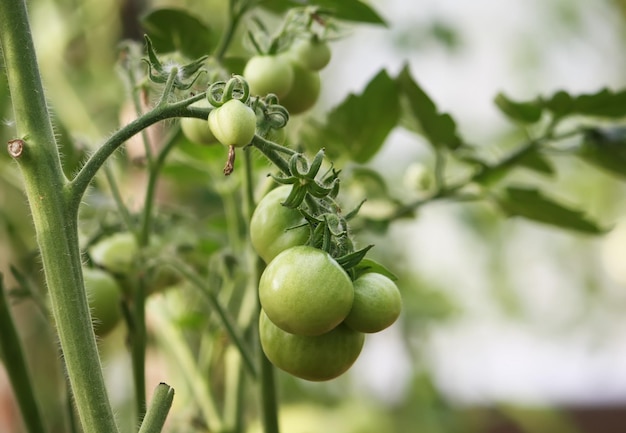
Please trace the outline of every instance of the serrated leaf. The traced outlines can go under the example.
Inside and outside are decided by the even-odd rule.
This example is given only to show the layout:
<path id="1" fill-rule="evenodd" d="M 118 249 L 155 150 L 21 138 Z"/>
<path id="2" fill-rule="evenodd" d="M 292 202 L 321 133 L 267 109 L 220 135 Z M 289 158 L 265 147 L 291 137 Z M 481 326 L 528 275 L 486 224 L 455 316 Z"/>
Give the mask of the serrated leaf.
<path id="1" fill-rule="evenodd" d="M 570 115 L 579 115 L 610 118 L 620 118 L 626 115 L 626 90 L 623 90 L 615 92 L 609 89 L 605 88 L 593 94 L 584 94 L 573 96 L 563 90 L 556 93 L 550 98 L 543 100 L 543 106 L 559 117 Z"/>
<path id="2" fill-rule="evenodd" d="M 406 99 L 401 106 L 407 109 L 408 113 L 419 126 L 420 132 L 430 141 L 433 146 L 438 147 L 444 146 L 450 149 L 455 149 L 462 145 L 462 141 L 457 134 L 455 121 L 448 113 L 439 113 L 435 104 L 430 98 L 411 76 L 408 66 L 406 66 L 395 81 L 399 84 L 400 98 Z"/>
<path id="3" fill-rule="evenodd" d="M 160 8 L 149 12 L 141 18 L 141 22 L 146 32 L 151 39 L 157 51 L 164 53 L 178 51 L 190 58 L 198 58 L 211 52 L 215 42 L 210 29 L 206 24 L 186 10 L 173 8 Z"/>
<path id="4" fill-rule="evenodd" d="M 552 199 L 547 197 L 540 191 L 534 188 L 508 187 L 503 194 L 496 198 L 498 204 L 502 210 L 510 216 L 520 216 L 535 221 L 555 226 L 566 229 L 573 230 L 589 234 L 600 234 L 606 231 L 593 221 L 587 218 L 582 211 L 570 208 L 557 202 Z"/>
<path id="5" fill-rule="evenodd" d="M 308 147 L 316 150 L 323 146 L 327 149 L 329 154 L 338 153 L 347 153 L 352 160 L 359 163 L 365 163 L 376 154 L 384 142 L 387 136 L 396 125 L 399 117 L 398 93 L 394 80 L 390 78 L 386 71 L 382 70 L 371 80 L 360 95 L 351 94 L 338 106 L 329 113 L 326 125 L 319 125 L 309 124 L 304 133 L 304 139 Z"/>
<path id="6" fill-rule="evenodd" d="M 581 158 L 590 163 L 615 175 L 626 178 L 626 127 L 616 127 L 612 128 L 593 128 L 585 131 L 584 140 L 577 154 Z"/>
<path id="7" fill-rule="evenodd" d="M 497 107 L 510 119 L 524 123 L 532 124 L 540 120 L 542 113 L 542 106 L 535 101 L 527 102 L 517 102 L 512 100 L 502 93 L 499 93 L 494 100 Z"/>
<path id="8" fill-rule="evenodd" d="M 284 12 L 292 8 L 310 5 L 315 5 L 319 6 L 325 10 L 332 11 L 335 18 L 341 20 L 365 23 L 381 25 L 387 25 L 382 18 L 375 10 L 365 3 L 358 0 L 342 0 L 340 1 L 334 0 L 265 0 L 260 2 L 260 6 L 275 12 Z"/>

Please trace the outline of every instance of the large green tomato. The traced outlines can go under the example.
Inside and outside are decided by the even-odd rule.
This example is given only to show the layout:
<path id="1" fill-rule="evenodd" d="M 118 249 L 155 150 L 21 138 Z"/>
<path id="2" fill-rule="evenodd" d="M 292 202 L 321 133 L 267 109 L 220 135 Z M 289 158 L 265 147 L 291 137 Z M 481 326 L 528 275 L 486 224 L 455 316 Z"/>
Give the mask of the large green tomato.
<path id="1" fill-rule="evenodd" d="M 100 269 L 94 268 L 83 268 L 83 275 L 85 287 L 94 327 L 94 331 L 97 336 L 102 337 L 110 333 L 120 321 L 121 317 L 121 311 L 120 307 L 121 299 L 121 290 L 116 280 L 108 273 Z"/>
<path id="2" fill-rule="evenodd" d="M 94 263 L 114 273 L 126 273 L 130 271 L 138 253 L 139 249 L 135 236 L 129 232 L 118 232 L 99 241 L 90 248 L 89 253 Z"/>
<path id="3" fill-rule="evenodd" d="M 249 85 L 251 94 L 262 96 L 272 93 L 280 98 L 286 95 L 290 90 L 292 86 L 294 78 L 294 73 L 289 61 L 286 57 L 279 55 L 258 55 L 251 58 L 246 65 L 243 74 Z"/>
<path id="4" fill-rule="evenodd" d="M 259 284 L 259 297 L 262 306 L 273 323 L 283 330 L 290 333 L 311 336 L 323 334 L 334 328 L 344 320 L 353 305 L 354 289 L 350 278 L 340 265 L 326 252 L 309 246 L 295 246 L 280 253 L 271 261 L 262 274 Z"/>
<path id="5" fill-rule="evenodd" d="M 208 117 L 208 124 L 212 132 L 219 142 L 227 146 L 241 147 L 245 146 L 251 142 L 256 132 L 256 116 L 253 110 L 241 101 L 236 99 L 230 99 L 221 106 L 211 111 Z"/>
<path id="6" fill-rule="evenodd" d="M 215 137 L 210 128 L 207 120 L 197 119 L 199 118 L 183 117 L 180 121 L 182 131 L 186 138 L 190 141 L 197 144 L 217 144 L 218 142 L 217 138 Z M 195 107 L 207 108 L 211 106 L 205 98 L 191 105 Z"/>
<path id="7" fill-rule="evenodd" d="M 331 58 L 331 51 L 329 45 L 324 41 L 314 38 L 310 38 L 308 39 L 302 39 L 297 41 L 290 47 L 289 52 L 290 56 L 308 69 L 314 71 L 318 71 L 327 66 Z"/>
<path id="8" fill-rule="evenodd" d="M 252 216 L 250 223 L 250 236 L 253 247 L 259 256 L 268 264 L 277 255 L 288 248 L 306 243 L 309 236 L 310 230 L 308 225 L 298 210 L 285 207 L 282 204 L 288 196 L 291 190 L 291 185 L 284 185 L 276 188 L 264 196 L 258 204 Z"/>
<path id="9" fill-rule="evenodd" d="M 264 352 L 269 360 L 277 367 L 297 377 L 312 381 L 323 381 L 333 379 L 347 371 L 357 359 L 364 343 L 364 334 L 354 331 L 342 324 L 328 332 L 317 336 L 305 336 L 292 334 L 284 331 L 275 325 L 262 310 L 259 321 L 260 341 Z"/>
<path id="10" fill-rule="evenodd" d="M 308 69 L 293 59 L 291 63 L 294 73 L 294 79 L 292 87 L 288 94 L 279 100 L 280 104 L 284 106 L 291 114 L 298 114 L 309 110 L 316 102 L 319 96 L 321 87 L 319 73 Z"/>
<path id="11" fill-rule="evenodd" d="M 345 324 L 351 328 L 358 331 L 368 333 L 378 332 L 386 328 L 395 322 L 401 312 L 402 304 L 401 296 L 397 286 L 392 280 L 380 273 L 365 273 L 354 281 L 354 299 L 352 308 L 345 320 Z"/>

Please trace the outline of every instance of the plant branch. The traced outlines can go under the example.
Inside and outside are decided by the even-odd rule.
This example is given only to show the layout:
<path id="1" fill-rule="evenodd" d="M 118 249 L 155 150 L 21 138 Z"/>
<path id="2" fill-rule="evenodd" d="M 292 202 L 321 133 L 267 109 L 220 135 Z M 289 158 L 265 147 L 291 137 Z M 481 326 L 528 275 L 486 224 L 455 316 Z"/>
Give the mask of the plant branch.
<path id="1" fill-rule="evenodd" d="M 22 152 L 15 157 L 22 174 L 33 221 L 59 339 L 74 399 L 84 433 L 114 433 L 118 431 L 108 399 L 102 372 L 83 281 L 77 225 L 79 199 L 74 200 L 66 194 L 67 180 L 64 175 L 47 108 L 30 30 L 25 2 L 20 0 L 2 0 L 0 4 L 0 36 L 17 129 L 22 138 L 23 146 Z"/>
<path id="2" fill-rule="evenodd" d="M 204 93 L 201 93 L 185 100 L 163 106 L 157 106 L 150 111 L 126 125 L 115 133 L 99 148 L 94 152 L 72 181 L 68 184 L 71 200 L 76 203 L 80 202 L 82 196 L 88 186 L 98 170 L 113 153 L 130 138 L 144 129 L 162 120 L 177 117 L 189 117 L 206 118 L 208 111 L 197 108 L 191 109 L 186 107 L 190 104 L 204 98 Z"/>
<path id="3" fill-rule="evenodd" d="M 139 430 L 139 433 L 160 433 L 163 427 L 168 413 L 172 404 L 174 396 L 174 389 L 164 383 L 160 383 L 155 390 L 152 401 L 147 411 L 144 419 Z"/>
<path id="4" fill-rule="evenodd" d="M 27 367 L 26 361 L 15 325 L 11 313 L 3 282 L 3 276 L 0 272 L 0 352 L 3 353 L 3 361 L 7 371 L 9 379 L 25 424 L 29 433 L 44 433 L 45 431 L 41 414 L 37 401 L 34 394 L 34 390 Z"/>

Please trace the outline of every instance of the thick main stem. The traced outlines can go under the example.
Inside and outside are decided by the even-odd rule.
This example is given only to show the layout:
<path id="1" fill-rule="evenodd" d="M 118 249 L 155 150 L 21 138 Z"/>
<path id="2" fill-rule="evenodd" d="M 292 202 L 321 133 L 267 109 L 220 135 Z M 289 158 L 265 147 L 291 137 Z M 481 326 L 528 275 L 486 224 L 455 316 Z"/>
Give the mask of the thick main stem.
<path id="1" fill-rule="evenodd" d="M 54 316 L 61 346 L 78 413 L 85 433 L 118 432 L 107 396 L 83 282 L 77 230 L 77 205 L 71 205 L 66 189 L 67 181 L 63 173 L 45 100 L 25 4 L 23 0 L 1 0 L 0 5 L 0 36 L 18 133 L 23 141 L 23 151 L 17 159 L 22 174 L 34 224 Z"/>

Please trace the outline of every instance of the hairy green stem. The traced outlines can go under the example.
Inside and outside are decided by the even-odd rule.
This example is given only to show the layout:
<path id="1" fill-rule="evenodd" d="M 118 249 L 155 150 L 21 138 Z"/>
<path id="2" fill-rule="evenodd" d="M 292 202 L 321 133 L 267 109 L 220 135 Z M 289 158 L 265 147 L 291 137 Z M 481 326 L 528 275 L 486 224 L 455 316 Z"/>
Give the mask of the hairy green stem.
<path id="1" fill-rule="evenodd" d="M 28 433 L 44 433 L 45 431 L 41 414 L 37 401 L 34 394 L 34 390 L 27 367 L 26 361 L 12 315 L 10 309 L 3 282 L 3 277 L 0 272 L 0 351 L 3 355 L 3 360 L 8 376 L 25 424 L 27 428 Z"/>
<path id="2" fill-rule="evenodd" d="M 279 152 L 286 148 L 266 140 L 259 136 L 255 135 L 252 141 L 252 145 L 260 151 L 282 172 L 287 175 L 290 175 L 290 171 L 288 162 L 284 158 L 280 156 Z"/>
<path id="3" fill-rule="evenodd" d="M 63 173 L 42 86 L 28 19 L 25 2 L 21 0 L 2 0 L 0 4 L 0 36 L 16 124 L 22 148 L 20 153 L 14 154 L 22 174 L 34 224 L 59 339 L 79 417 L 85 433 L 113 433 L 118 431 L 107 396 L 83 281 L 77 229 L 78 205 L 80 200 L 72 200 L 67 181 Z"/>
<path id="4" fill-rule="evenodd" d="M 144 129 L 162 120 L 177 117 L 191 117 L 206 118 L 208 112 L 197 108 L 193 109 L 186 108 L 188 105 L 203 98 L 203 93 L 178 102 L 156 107 L 123 127 L 115 133 L 100 147 L 94 152 L 71 182 L 70 181 L 69 187 L 72 200 L 77 204 L 98 170 L 111 155 L 127 140 Z"/>
<path id="5" fill-rule="evenodd" d="M 160 433 L 163 427 L 168 413 L 172 404 L 174 396 L 174 389 L 164 383 L 160 383 L 155 390 L 152 401 L 139 430 L 139 433 Z"/>

